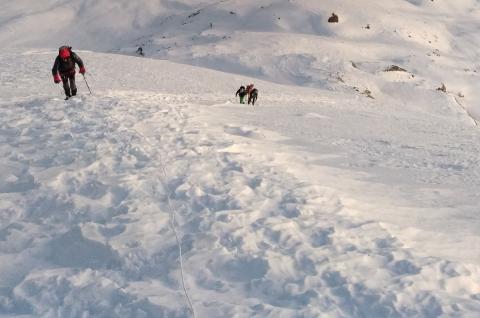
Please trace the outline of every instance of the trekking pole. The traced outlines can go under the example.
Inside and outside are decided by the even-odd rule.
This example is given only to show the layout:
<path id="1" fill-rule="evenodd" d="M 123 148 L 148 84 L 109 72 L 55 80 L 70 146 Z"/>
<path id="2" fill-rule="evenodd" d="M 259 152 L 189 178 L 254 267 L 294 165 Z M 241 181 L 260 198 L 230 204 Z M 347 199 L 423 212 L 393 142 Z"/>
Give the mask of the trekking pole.
<path id="1" fill-rule="evenodd" d="M 63 98 L 65 96 L 66 98 L 66 96 L 65 92 L 63 88 L 61 88 L 61 94 Z"/>
<path id="2" fill-rule="evenodd" d="M 87 87 L 89 91 L 90 95 L 92 95 L 92 92 L 86 79 L 85 74 L 82 74 L 83 77 Z"/>

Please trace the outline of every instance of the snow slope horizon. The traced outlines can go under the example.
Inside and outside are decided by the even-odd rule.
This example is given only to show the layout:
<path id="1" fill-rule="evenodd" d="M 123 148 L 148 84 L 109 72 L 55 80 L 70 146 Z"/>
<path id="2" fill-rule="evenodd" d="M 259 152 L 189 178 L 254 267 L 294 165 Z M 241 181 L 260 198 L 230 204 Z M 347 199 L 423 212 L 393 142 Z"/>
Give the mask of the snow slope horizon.
<path id="1" fill-rule="evenodd" d="M 244 1 L 48 0 L 40 2 L 20 0 L 2 2 L 0 42 L 5 48 L 0 56 L 0 317 L 191 317 L 182 295 L 177 248 L 170 223 L 169 196 L 178 211 L 178 224 L 184 252 L 186 283 L 199 317 L 477 317 L 480 310 L 480 193 L 480 133 L 469 115 L 475 116 L 478 90 L 478 1 L 435 2 L 422 0 L 371 2 L 297 0 Z M 61 88 L 52 83 L 50 70 L 57 47 L 69 39 L 85 60 L 94 95 L 89 97 L 80 79 L 80 96 L 68 102 L 61 100 Z M 259 105 L 255 109 L 238 104 L 232 95 L 237 87 L 253 80 L 260 89 Z M 340 15 L 341 24 L 329 26 L 324 20 L 333 10 Z M 148 58 L 130 57 L 138 45 L 142 45 Z M 405 68 L 408 72 L 384 72 L 392 63 Z M 435 90 L 443 81 L 447 87 L 447 94 Z M 162 163 L 166 163 L 167 176 L 161 177 Z"/>
<path id="2" fill-rule="evenodd" d="M 96 94 L 64 102 L 59 87 L 50 82 L 47 69 L 55 51 L 36 50 L 0 54 L 1 85 L 0 92 L 1 181 L 0 276 L 0 315 L 30 317 L 190 317 L 179 288 L 178 255 L 169 225 L 168 192 L 179 211 L 187 284 L 199 317 L 435 317 L 442 316 L 475 317 L 480 309 L 478 190 L 480 176 L 478 130 L 468 124 L 468 118 L 455 108 L 437 109 L 434 102 L 425 109 L 391 103 L 388 113 L 374 101 L 337 92 L 259 82 L 266 89 L 257 109 L 239 105 L 227 91 L 231 84 L 245 82 L 246 77 L 163 61 L 107 54 L 80 52 L 92 71 L 89 77 Z M 161 160 L 167 164 L 167 187 L 159 182 Z M 30 76 L 17 77 L 19 71 Z M 120 72 L 115 65 L 125 65 Z"/>
<path id="3" fill-rule="evenodd" d="M 402 97 L 405 104 L 415 103 L 420 107 L 444 83 L 447 90 L 442 103 L 465 109 L 475 118 L 480 118 L 479 55 L 480 38 L 479 34 L 480 6 L 476 0 L 461 0 L 450 3 L 426 1 L 388 0 L 380 3 L 347 0 L 325 1 L 304 0 L 288 1 L 273 0 L 257 1 L 250 0 L 196 1 L 190 0 L 128 1 L 50 0 L 37 4 L 22 0 L 5 4 L 0 21 L 0 43 L 6 46 L 23 47 L 57 47 L 67 42 L 79 49 L 133 54 L 138 46 L 143 46 L 146 56 L 200 66 L 285 84 L 314 87 L 373 96 L 380 103 L 389 103 Z M 330 24 L 325 21 L 333 10 L 340 15 L 340 24 Z M 384 72 L 393 64 L 403 67 L 407 72 Z"/>

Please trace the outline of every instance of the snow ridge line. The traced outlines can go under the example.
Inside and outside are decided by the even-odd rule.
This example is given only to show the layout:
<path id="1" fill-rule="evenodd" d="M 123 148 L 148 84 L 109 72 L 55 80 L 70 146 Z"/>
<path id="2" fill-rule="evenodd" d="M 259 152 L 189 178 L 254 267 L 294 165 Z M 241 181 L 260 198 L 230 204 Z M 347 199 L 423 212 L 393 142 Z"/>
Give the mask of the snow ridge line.
<path id="1" fill-rule="evenodd" d="M 182 287 L 183 291 L 186 301 L 186 303 L 190 310 L 193 318 L 196 318 L 196 315 L 194 307 L 186 287 L 185 276 L 185 272 L 183 264 L 183 254 L 181 245 L 181 241 L 176 227 L 176 216 L 178 213 L 171 202 L 171 191 L 166 180 L 168 179 L 166 170 L 166 166 L 163 160 L 163 157 L 161 153 L 159 153 L 159 157 L 160 165 L 162 169 L 163 178 L 158 178 L 161 184 L 163 184 L 167 191 L 167 204 L 169 209 L 170 219 L 170 225 L 176 239 L 177 246 L 179 254 L 179 259 L 181 278 Z M 111 118 L 119 123 L 119 127 L 123 126 L 126 131 L 130 131 L 145 141 L 145 143 L 153 149 L 155 148 L 146 136 L 134 128 L 124 127 L 119 120 Z M 155 189 L 152 190 L 156 193 Z"/>
<path id="2" fill-rule="evenodd" d="M 469 111 L 460 101 L 455 95 L 454 98 L 454 99 L 457 104 L 463 109 L 467 116 L 471 118 L 475 126 L 477 127 L 479 126 L 477 121 L 475 117 L 473 116 L 472 115 Z"/>

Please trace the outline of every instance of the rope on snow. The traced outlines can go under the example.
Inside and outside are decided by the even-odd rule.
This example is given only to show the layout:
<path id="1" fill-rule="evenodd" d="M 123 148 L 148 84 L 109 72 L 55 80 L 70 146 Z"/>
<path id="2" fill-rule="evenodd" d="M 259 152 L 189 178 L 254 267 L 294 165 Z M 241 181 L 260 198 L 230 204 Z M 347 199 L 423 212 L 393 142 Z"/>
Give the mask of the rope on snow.
<path id="1" fill-rule="evenodd" d="M 179 255 L 179 259 L 181 278 L 182 287 L 183 291 L 186 301 L 186 303 L 190 310 L 193 318 L 196 318 L 195 310 L 192 302 L 187 290 L 185 280 L 185 273 L 183 263 L 183 254 L 181 244 L 181 240 L 178 233 L 176 225 L 176 216 L 178 213 L 171 201 L 171 191 L 168 185 L 167 180 L 168 180 L 166 168 L 166 164 L 164 163 L 162 154 L 160 152 L 159 159 L 163 177 L 158 177 L 159 180 L 164 186 L 167 191 L 167 204 L 169 209 L 170 219 L 170 225 L 175 237 Z M 130 131 L 145 141 L 145 143 L 153 149 L 156 149 L 149 140 L 147 136 L 139 132 L 134 128 L 124 127 L 126 131 Z M 123 125 L 118 120 L 112 119 L 117 121 L 120 127 Z"/>
<path id="2" fill-rule="evenodd" d="M 179 237 L 176 225 L 176 217 L 178 213 L 171 201 L 171 191 L 169 186 L 167 182 L 168 178 L 167 176 L 166 165 L 163 160 L 162 154 L 160 152 L 160 159 L 159 157 L 160 165 L 162 170 L 163 178 L 160 178 L 161 183 L 163 184 L 167 191 L 167 201 L 170 214 L 170 222 L 171 228 L 175 236 L 179 255 L 179 261 L 180 267 L 182 288 L 185 296 L 186 302 L 192 314 L 193 318 L 196 318 L 195 310 L 187 290 L 185 280 L 185 276 L 183 262 L 183 257 L 180 237 Z M 153 149 L 154 149 L 153 145 L 149 142 L 148 137 L 133 128 L 131 130 L 140 137 Z"/>

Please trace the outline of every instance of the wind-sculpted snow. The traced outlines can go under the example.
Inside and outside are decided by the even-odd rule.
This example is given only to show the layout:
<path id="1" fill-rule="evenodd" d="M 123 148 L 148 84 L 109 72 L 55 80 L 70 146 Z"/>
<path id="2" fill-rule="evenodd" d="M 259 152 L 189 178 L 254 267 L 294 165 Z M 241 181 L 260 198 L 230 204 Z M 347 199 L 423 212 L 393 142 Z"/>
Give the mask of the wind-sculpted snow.
<path id="1" fill-rule="evenodd" d="M 65 102 L 49 77 L 48 66 L 55 55 L 39 51 L 22 55 L 13 53 L 0 55 L 1 84 L 0 97 L 0 315 L 7 317 L 191 317 L 182 292 L 178 249 L 170 223 L 169 199 L 177 212 L 177 228 L 181 238 L 186 286 L 198 317 L 476 317 L 480 309 L 480 269 L 478 243 L 479 134 L 466 115 L 441 98 L 421 110 L 399 104 L 381 106 L 368 99 L 353 99 L 347 94 L 257 82 L 261 93 L 258 106 L 238 105 L 228 87 L 246 82 L 247 78 L 162 61 L 82 52 L 82 57 L 94 72 L 87 75 L 95 95 L 87 95 L 85 85 L 79 80 L 80 96 Z M 30 72 L 17 78 L 17 65 L 30 66 Z M 43 78 L 33 77 L 46 68 Z M 115 65 L 125 65 L 121 72 Z"/>

